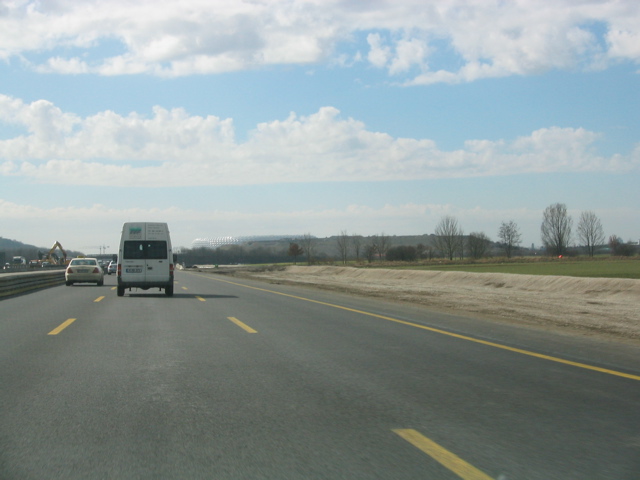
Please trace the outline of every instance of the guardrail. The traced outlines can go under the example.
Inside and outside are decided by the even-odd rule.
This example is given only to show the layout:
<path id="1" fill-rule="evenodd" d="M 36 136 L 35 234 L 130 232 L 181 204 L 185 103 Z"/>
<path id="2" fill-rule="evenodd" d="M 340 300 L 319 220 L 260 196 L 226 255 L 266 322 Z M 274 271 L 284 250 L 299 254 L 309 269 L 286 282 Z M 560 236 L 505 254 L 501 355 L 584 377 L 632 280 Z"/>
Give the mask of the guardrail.
<path id="1" fill-rule="evenodd" d="M 2 270 L 0 270 L 0 273 L 8 273 L 15 272 L 28 271 L 29 269 L 30 268 L 26 265 L 18 264 L 15 265 L 13 264 L 9 264 L 4 266 Z"/>
<path id="2" fill-rule="evenodd" d="M 19 294 L 38 289 L 65 284 L 65 273 L 63 269 L 59 269 L 42 272 L 31 272 L 27 271 L 18 273 L 7 273 L 0 276 L 0 299 L 7 296 Z"/>

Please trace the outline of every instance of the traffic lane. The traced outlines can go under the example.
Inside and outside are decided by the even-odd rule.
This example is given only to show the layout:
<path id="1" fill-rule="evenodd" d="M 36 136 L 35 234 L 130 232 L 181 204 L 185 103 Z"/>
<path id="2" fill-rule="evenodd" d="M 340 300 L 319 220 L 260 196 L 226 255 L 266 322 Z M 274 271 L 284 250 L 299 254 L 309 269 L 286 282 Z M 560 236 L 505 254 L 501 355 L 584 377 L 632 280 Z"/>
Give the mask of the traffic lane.
<path id="1" fill-rule="evenodd" d="M 84 332 L 89 324 L 88 322 L 84 322 L 72 325 L 77 329 L 65 330 L 65 338 L 72 339 L 74 335 Z M 66 449 L 65 451 L 55 452 L 60 454 L 59 460 L 62 460 L 65 465 L 68 465 L 73 459 L 69 457 L 69 453 Z M 58 471 L 58 470 L 63 467 L 55 462 L 48 461 L 50 462 L 45 462 L 46 468 L 51 469 L 55 466 L 54 470 Z M 140 298 L 142 301 L 151 300 L 154 298 L 153 294 L 145 297 L 141 296 Z M 78 394 L 72 394 L 73 399 L 81 398 L 79 391 Z M 322 467 L 321 470 L 325 473 L 332 468 Z M 124 317 L 119 313 L 113 315 L 117 318 Z M 95 347 L 91 346 L 90 351 L 95 353 Z M 108 325 L 110 322 L 100 322 L 100 324 Z M 63 363 L 69 364 L 69 362 L 65 362 Z M 74 374 L 73 378 L 77 378 Z M 147 310 L 145 307 L 143 310 Z M 106 320 L 112 320 L 111 318 Z M 234 466 L 234 463 L 230 464 Z"/>
<path id="2" fill-rule="evenodd" d="M 362 317 L 357 313 L 349 322 L 361 325 L 364 330 L 343 330 L 344 318 L 326 311 L 326 306 L 301 300 L 280 304 L 277 295 L 264 290 L 275 288 L 291 296 L 291 288 L 249 282 L 255 289 L 236 295 L 242 298 L 241 305 L 254 307 L 244 316 L 259 319 L 251 324 L 264 335 L 280 327 L 272 341 L 279 351 L 286 352 L 300 344 L 300 339 L 311 340 L 297 349 L 302 353 L 292 363 L 312 366 L 321 365 L 326 358 L 338 359 L 341 352 L 355 352 L 354 347 L 363 344 L 366 351 L 355 354 L 356 359 L 366 359 L 363 364 L 374 365 L 380 354 L 418 351 L 422 345 L 433 353 L 421 363 L 434 366 L 424 374 L 410 374 L 407 381 L 391 388 L 394 393 L 402 393 L 404 398 L 417 397 L 416 403 L 430 398 L 429 391 L 418 392 L 414 386 L 421 381 L 436 387 L 438 394 L 431 403 L 434 409 L 446 405 L 446 411 L 436 413 L 438 418 L 450 418 L 445 425 L 460 425 L 460 433 L 468 433 L 470 424 L 476 423 L 494 431 L 493 418 L 511 422 L 513 417 L 521 424 L 518 428 L 539 448 L 541 461 L 554 465 L 543 452 L 550 450 L 557 453 L 555 463 L 561 465 L 572 464 L 566 458 L 580 459 L 584 454 L 584 444 L 589 444 L 597 463 L 626 470 L 635 456 L 635 427 L 638 397 L 636 383 L 624 383 L 628 389 L 609 386 L 610 378 L 594 383 L 590 376 L 603 374 L 585 371 L 573 366 L 550 364 L 545 360 L 528 358 L 512 352 L 481 357 L 463 341 L 453 338 L 451 343 L 424 344 L 423 337 L 400 338 L 396 344 L 388 345 L 395 328 L 382 332 L 377 336 L 383 341 L 377 346 L 369 339 L 364 339 L 362 332 L 370 331 L 372 325 L 385 322 L 377 318 Z M 584 359 L 590 356 L 584 341 L 572 342 L 569 336 L 559 340 L 552 335 L 547 337 L 556 351 L 564 347 Z M 351 375 L 345 383 L 345 389 L 353 383 L 353 378 L 376 378 L 376 373 L 390 366 L 382 364 L 372 370 Z M 475 409 L 474 401 L 488 398 L 479 411 L 487 411 L 470 422 L 459 421 L 470 417 L 468 409 Z M 340 372 L 344 365 L 357 365 L 353 358 L 347 357 L 328 366 L 324 370 L 330 372 Z M 599 452 L 599 439 L 609 445 L 622 444 L 614 455 Z M 520 432 L 498 434 L 496 445 L 503 443 L 510 447 L 510 438 Z M 327 302 L 325 292 L 313 292 L 305 288 L 302 294 Z M 566 432 L 556 443 L 547 444 L 543 439 L 557 436 L 556 427 Z M 328 337 L 321 342 L 326 350 L 310 360 L 316 350 L 313 346 L 324 336 Z M 225 293 L 232 285 L 217 281 L 214 290 Z M 528 333 L 524 339 L 512 337 L 510 342 L 527 347 Z M 403 378 L 403 372 L 412 372 L 400 367 L 390 380 Z M 466 391 L 455 391 L 451 383 L 467 385 Z M 369 299 L 362 304 L 350 304 L 349 308 L 368 308 Z M 417 357 L 410 352 L 401 364 L 407 364 Z M 475 345 L 479 352 L 492 351 L 485 345 Z M 582 468 L 586 472 L 597 472 L 600 466 Z M 442 321 L 430 315 L 426 323 Z M 200 284 L 195 289 L 207 291 L 206 285 Z M 530 460 L 515 462 L 521 465 L 532 464 Z M 524 452 L 524 457 L 533 457 L 530 449 Z M 407 348 L 411 341 L 420 338 L 412 348 Z M 511 410 L 503 410 L 505 403 L 511 404 Z M 479 367 L 486 371 L 480 374 L 475 371 Z M 531 399 L 531 406 L 527 406 L 526 397 Z M 299 288 L 292 295 L 301 296 Z M 516 458 L 503 453 L 502 458 Z M 508 422 L 502 430 L 512 428 Z M 457 370 L 449 365 L 460 365 Z M 519 411 L 528 408 L 524 415 Z M 452 318 L 445 315 L 447 323 Z M 445 378 L 444 385 L 437 384 Z M 268 320 L 270 327 L 263 326 Z M 604 434 L 598 428 L 607 430 Z"/>
<path id="3" fill-rule="evenodd" d="M 105 279 L 105 285 L 100 287 L 93 284 L 79 284 L 69 287 L 63 285 L 48 288 L 22 295 L 6 298 L 0 301 L 0 364 L 10 363 L 15 359 L 44 347 L 40 343 L 45 340 L 37 334 L 43 331 L 49 332 L 58 326 L 61 322 L 78 315 L 82 316 L 86 313 L 90 313 L 93 309 L 94 302 L 98 297 L 110 295 L 111 288 Z"/>
<path id="4" fill-rule="evenodd" d="M 370 311 L 402 321 L 408 321 L 465 335 L 492 342 L 496 342 L 523 349 L 560 357 L 577 362 L 587 363 L 614 370 L 635 371 L 640 370 L 640 345 L 636 342 L 630 342 L 613 338 L 601 337 L 588 331 L 583 332 L 555 330 L 547 330 L 544 326 L 527 324 L 516 319 L 486 318 L 469 314 L 457 315 L 432 309 L 427 306 L 396 302 L 381 298 L 363 297 L 301 286 L 274 284 L 268 282 L 215 275 L 204 273 L 187 272 L 180 272 L 180 276 L 194 277 L 205 282 L 193 289 L 197 291 L 210 291 L 207 282 L 214 282 L 214 291 L 224 291 L 224 284 L 228 282 L 235 283 L 239 282 L 253 288 L 266 291 L 265 299 L 272 294 L 268 291 L 277 291 L 289 296 L 308 298 L 314 301 L 335 304 L 348 309 Z"/>
<path id="5" fill-rule="evenodd" d="M 228 322 L 191 312 L 189 301 L 196 307 L 202 304 L 189 297 L 179 300 L 149 296 L 126 299 L 112 297 L 96 306 L 96 314 L 67 328 L 52 340 L 62 347 L 39 356 L 40 375 L 31 378 L 31 389 L 14 392 L 14 401 L 9 403 L 1 435 L 5 475 L 23 478 L 84 478 L 102 473 L 112 476 L 156 476 L 160 478 L 328 478 L 347 474 L 350 478 L 389 478 L 415 478 L 417 468 L 408 460 L 414 453 L 388 431 L 355 428 L 358 409 L 336 424 L 331 412 L 319 407 L 317 397 L 304 386 L 314 383 L 270 348 L 255 348 L 260 342 Z M 164 305 L 165 316 L 157 315 L 153 303 Z M 140 308 L 138 315 L 122 314 Z M 28 465 L 20 464 L 20 459 L 28 458 Z M 153 309 L 152 317 L 142 313 Z"/>
<path id="6" fill-rule="evenodd" d="M 248 472 L 257 473 L 271 467 L 249 462 L 244 466 L 240 466 L 238 454 L 244 444 L 253 445 L 257 455 L 267 452 L 277 457 L 278 453 L 264 446 L 262 441 L 286 447 L 295 434 L 286 437 L 285 433 L 300 431 L 300 424 L 305 427 L 304 439 L 297 439 L 298 443 L 313 445 L 318 457 L 309 456 L 315 460 L 306 467 L 309 472 L 329 468 L 322 465 L 332 460 L 332 450 L 327 450 L 327 444 L 342 445 L 334 439 L 358 437 L 359 432 L 370 433 L 361 445 L 348 442 L 341 450 L 346 458 L 362 455 L 361 448 L 368 452 L 368 442 L 375 446 L 384 446 L 387 441 L 392 443 L 382 451 L 375 450 L 372 456 L 386 458 L 386 473 L 393 472 L 396 478 L 409 470 L 414 473 L 425 465 L 439 472 L 442 467 L 431 460 L 425 460 L 418 451 L 399 447 L 397 439 L 389 440 L 387 427 L 392 423 L 394 427 L 406 425 L 410 413 L 415 413 L 416 421 L 410 421 L 415 425 L 422 420 L 421 431 L 434 436 L 444 445 L 457 444 L 469 434 L 464 422 L 455 423 L 455 418 L 437 424 L 440 413 L 432 411 L 433 406 L 427 405 L 426 411 L 431 413 L 433 422 L 424 420 L 430 418 L 425 413 L 425 401 L 430 399 L 418 387 L 421 379 L 427 379 L 433 390 L 441 390 L 440 386 L 425 374 L 417 372 L 415 380 L 407 382 L 408 392 L 416 395 L 415 402 L 407 402 L 408 395 L 400 390 L 395 395 L 393 391 L 406 382 L 400 381 L 396 385 L 386 380 L 385 368 L 391 371 L 393 379 L 404 370 L 409 370 L 415 355 L 408 352 L 407 366 L 398 368 L 393 365 L 395 361 L 380 363 L 379 354 L 370 359 L 364 355 L 370 350 L 366 345 L 371 344 L 374 351 L 381 348 L 360 337 L 362 329 L 367 327 L 369 320 L 348 338 L 343 347 L 335 345 L 337 335 L 345 335 L 344 325 L 355 323 L 355 319 L 336 319 L 335 323 L 327 322 L 335 317 L 326 313 L 326 309 L 315 312 L 286 305 L 274 307 L 269 304 L 267 298 L 274 298 L 273 294 L 251 300 L 239 291 L 222 294 L 219 287 L 216 295 L 230 300 L 199 302 L 189 295 L 177 299 L 151 294 L 128 299 L 111 297 L 114 301 L 108 306 L 106 317 L 94 322 L 88 321 L 74 324 L 66 330 L 61 338 L 73 339 L 73 335 L 90 333 L 95 327 L 107 328 L 114 327 L 111 336 L 104 332 L 70 343 L 71 348 L 83 345 L 86 351 L 82 356 L 77 351 L 75 356 L 86 359 L 69 370 L 85 368 L 94 373 L 91 377 L 111 379 L 115 383 L 96 396 L 89 392 L 89 399 L 82 400 L 82 389 L 67 398 L 67 405 L 77 401 L 82 405 L 94 405 L 98 408 L 102 399 L 129 378 L 150 379 L 149 383 L 142 381 L 124 389 L 124 398 L 146 398 L 160 379 L 167 379 L 168 391 L 173 392 L 172 384 L 180 392 L 189 392 L 193 383 L 188 377 L 198 364 L 206 365 L 207 356 L 202 359 L 191 358 L 191 353 L 184 359 L 179 353 L 184 349 L 207 338 L 206 326 L 215 326 L 216 336 L 221 342 L 206 345 L 223 355 L 198 377 L 207 379 L 206 374 L 226 360 L 226 368 L 213 377 L 213 382 L 224 378 L 224 372 L 229 373 L 229 381 L 214 384 L 221 390 L 212 394 L 211 400 L 203 402 L 203 409 L 215 405 L 214 399 L 225 399 L 224 392 L 229 394 L 229 405 L 236 401 L 250 405 L 251 400 L 257 398 L 267 400 L 273 389 L 286 395 L 284 399 L 268 401 L 265 407 L 258 401 L 258 412 L 267 411 L 261 418 L 260 430 L 269 431 L 276 420 L 275 434 L 263 437 L 255 435 L 250 425 L 242 422 L 245 416 L 250 416 L 255 407 L 235 412 L 231 407 L 223 408 L 223 416 L 208 423 L 214 430 L 216 425 L 231 424 L 234 428 L 229 440 L 240 449 L 227 452 L 224 460 L 216 462 L 221 471 Z M 172 444 L 173 436 L 161 429 L 152 430 L 152 441 L 147 443 L 146 448 L 132 447 L 134 454 L 114 463 L 105 460 L 106 452 L 95 449 L 82 466 L 98 467 L 106 462 L 112 470 L 131 469 L 138 472 L 143 471 L 149 460 L 155 460 L 155 455 L 169 447 L 179 448 Z M 211 445 L 211 438 L 204 433 L 194 436 L 212 449 L 205 449 L 193 463 L 177 458 L 175 464 L 187 470 L 198 466 L 203 468 L 211 458 L 211 452 L 217 452 L 215 445 Z M 226 314 L 222 307 L 231 303 L 236 303 L 235 311 L 237 315 L 258 328 L 260 335 L 255 336 L 247 335 L 227 321 Z M 486 437 L 475 437 L 481 445 L 480 454 L 502 460 L 490 464 L 501 466 L 510 461 L 521 465 L 520 457 L 501 450 L 495 456 L 487 454 L 493 447 Z M 304 453 L 295 449 L 280 454 L 287 472 L 296 471 L 295 460 Z M 235 343 L 236 333 L 241 333 L 256 344 L 233 352 L 225 352 L 224 347 Z M 255 321 L 251 320 L 249 310 L 237 310 L 241 305 L 259 305 L 258 311 L 271 322 L 271 327 L 261 323 L 258 314 Z M 325 418 L 330 426 L 331 441 L 326 443 L 326 435 L 312 422 L 316 418 Z M 162 311 L 175 308 L 179 319 L 174 321 L 154 321 Z M 103 431 L 108 431 L 109 424 L 104 425 L 99 417 L 96 421 L 100 427 L 85 433 L 89 442 Z M 323 359 L 332 359 L 338 352 L 357 346 L 358 350 L 347 358 L 323 363 Z M 129 425 L 135 409 L 125 407 L 124 417 L 115 419 L 115 425 Z M 166 417 L 165 421 L 183 425 L 176 417 L 182 412 L 174 412 L 168 407 L 160 408 Z M 282 410 L 279 406 L 285 404 L 293 413 L 294 426 L 279 418 Z M 194 394 L 184 398 L 176 397 L 169 405 L 189 405 L 189 399 L 202 399 L 203 395 Z M 128 436 L 125 443 L 136 443 L 143 431 L 141 426 Z M 105 365 L 117 364 L 119 359 L 127 359 L 118 368 L 101 373 Z M 170 423 L 171 429 L 190 437 L 195 429 L 182 430 Z M 150 317 L 143 315 L 124 315 L 135 310 L 154 312 Z M 469 453 L 472 447 L 456 450 L 466 458 L 476 458 Z M 95 353 L 104 343 L 106 349 L 101 362 Z M 135 355 L 136 349 L 142 345 L 148 345 L 141 357 Z M 256 341 L 273 330 L 276 330 L 269 341 Z M 193 366 L 180 374 L 177 366 L 181 364 Z M 148 400 L 141 403 L 140 409 L 146 411 L 152 402 Z M 401 338 L 396 350 L 408 344 L 408 339 Z M 449 395 L 444 395 L 435 402 L 447 404 Z M 132 396 L 126 392 L 137 387 L 143 389 Z M 323 339 L 317 335 L 325 331 L 334 333 Z M 131 365 L 143 366 L 142 371 L 132 372 Z M 157 372 L 160 378 L 145 376 L 145 372 Z M 434 472 L 430 478 L 452 478 Z M 475 398 L 465 395 L 468 401 L 466 405 L 475 403 Z M 367 370 L 372 361 L 379 363 L 371 371 Z M 356 474 L 362 470 L 351 464 L 351 470 Z M 75 365 L 72 358 L 61 363 L 67 365 Z M 62 432 L 75 431 L 71 423 Z M 261 353 L 253 356 L 246 353 L 260 349 Z M 265 313 L 273 311 L 277 313 L 270 319 Z M 434 425 L 444 431 L 441 436 L 434 429 Z M 460 432 L 452 432 L 452 426 L 460 426 Z M 400 462 L 393 459 L 408 457 L 412 459 Z M 257 393 L 251 388 L 255 385 L 262 385 Z M 234 297 L 242 298 L 242 303 L 230 299 Z M 478 420 L 472 417 L 468 420 L 470 425 Z M 282 314 L 291 308 L 293 315 Z M 439 375 L 447 376 L 446 371 L 438 371 Z M 318 403 L 323 397 L 335 402 L 326 401 Z M 349 428 L 339 430 L 339 425 L 345 425 Z M 90 363 L 91 358 L 97 359 L 95 365 Z M 469 373 L 470 378 L 477 378 L 476 374 Z M 79 376 L 68 374 L 77 381 Z M 65 458 L 65 452 L 60 451 L 61 458 Z M 388 337 L 389 333 L 383 332 L 383 337 Z M 274 412 L 270 413 L 269 407 L 274 407 Z M 81 424 L 91 425 L 90 420 Z M 418 342 L 422 348 L 426 345 L 422 342 Z M 313 331 L 314 326 L 323 327 Z M 118 318 L 122 318 L 123 322 L 117 323 Z M 455 410 L 450 414 L 456 418 Z M 381 430 L 386 433 L 378 437 Z M 117 450 L 119 443 L 112 446 Z M 236 363 L 230 365 L 230 358 Z M 625 478 L 622 474 L 615 478 Z M 382 425 L 376 426 L 379 419 Z M 167 466 L 162 461 L 160 466 Z M 530 475 L 526 478 L 537 478 Z"/>
<path id="7" fill-rule="evenodd" d="M 571 476 L 577 471 L 588 477 L 597 472 L 617 478 L 633 478 L 638 469 L 638 416 L 639 382 L 469 342 L 404 326 L 404 332 L 392 323 L 350 311 L 348 317 L 327 310 L 327 306 L 312 302 L 296 301 L 276 306 L 277 294 L 270 294 L 264 290 L 276 288 L 282 293 L 289 288 L 251 284 L 252 288 L 242 296 L 242 305 L 259 305 L 256 328 L 270 338 L 268 343 L 291 359 L 291 363 L 313 373 L 314 379 L 322 378 L 317 368 L 331 376 L 326 385 L 343 377 L 342 389 L 364 391 L 373 398 L 375 393 L 387 392 L 388 411 L 407 403 L 411 404 L 404 416 L 416 424 L 437 432 L 440 425 L 442 439 L 455 432 L 454 438 L 468 439 L 471 451 L 481 445 L 479 454 L 502 459 L 528 478 L 535 478 L 529 468 L 538 463 L 543 473 L 538 478 L 553 478 L 561 472 Z M 316 298 L 316 292 L 307 291 L 303 294 Z"/>

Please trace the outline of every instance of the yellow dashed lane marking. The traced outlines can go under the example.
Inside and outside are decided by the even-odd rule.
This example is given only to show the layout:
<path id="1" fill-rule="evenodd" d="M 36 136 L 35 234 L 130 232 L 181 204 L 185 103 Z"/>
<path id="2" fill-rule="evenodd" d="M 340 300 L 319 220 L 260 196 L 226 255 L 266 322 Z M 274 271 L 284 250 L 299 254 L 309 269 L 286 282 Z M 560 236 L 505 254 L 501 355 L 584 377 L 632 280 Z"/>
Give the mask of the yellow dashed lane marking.
<path id="1" fill-rule="evenodd" d="M 70 325 L 77 319 L 74 318 L 70 318 L 64 322 L 56 328 L 55 329 L 48 333 L 48 335 L 56 335 L 62 331 Z"/>
<path id="2" fill-rule="evenodd" d="M 257 331 L 242 322 L 241 321 L 234 317 L 228 317 L 228 319 L 249 333 L 257 333 Z"/>
<path id="3" fill-rule="evenodd" d="M 464 480 L 493 480 L 484 473 L 462 459 L 421 434 L 417 431 L 412 429 L 395 429 L 394 432 L 405 440 L 413 445 L 434 459 Z"/>

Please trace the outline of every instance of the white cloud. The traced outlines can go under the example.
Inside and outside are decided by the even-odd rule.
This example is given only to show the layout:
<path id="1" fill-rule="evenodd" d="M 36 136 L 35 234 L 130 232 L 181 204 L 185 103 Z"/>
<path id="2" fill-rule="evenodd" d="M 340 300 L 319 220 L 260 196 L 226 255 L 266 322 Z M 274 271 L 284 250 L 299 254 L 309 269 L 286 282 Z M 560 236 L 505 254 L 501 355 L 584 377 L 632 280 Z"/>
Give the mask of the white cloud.
<path id="1" fill-rule="evenodd" d="M 407 72 L 414 66 L 425 67 L 425 61 L 428 55 L 429 48 L 425 42 L 419 39 L 414 38 L 407 40 L 402 40 L 397 43 L 396 50 L 396 55 L 389 68 L 390 74 L 397 74 Z"/>
<path id="2" fill-rule="evenodd" d="M 383 45 L 380 35 L 376 33 L 377 34 L 369 34 L 367 39 L 370 49 L 368 55 L 369 62 L 376 67 L 381 68 L 386 66 L 391 56 L 391 51 L 389 47 Z"/>
<path id="3" fill-rule="evenodd" d="M 633 31 L 627 30 L 615 30 L 611 29 L 607 35 L 607 40 L 610 45 L 610 55 L 613 57 L 618 57 L 624 59 L 633 59 L 637 62 L 640 57 L 640 32 L 634 29 Z"/>
<path id="4" fill-rule="evenodd" d="M 291 113 L 288 118 L 259 124 L 246 141 L 239 144 L 235 139 L 233 121 L 212 116 L 192 116 L 182 109 L 167 110 L 156 106 L 150 116 L 132 113 L 124 117 L 108 110 L 85 118 L 62 111 L 52 103 L 40 100 L 29 104 L 0 94 L 0 122 L 17 124 L 25 129 L 26 134 L 0 140 L 0 174 L 4 176 L 24 176 L 42 183 L 72 184 L 81 181 L 87 184 L 128 186 L 237 185 L 327 181 L 378 181 L 468 177 L 566 171 L 637 172 L 640 167 L 640 147 L 627 155 L 602 156 L 597 153 L 596 144 L 600 134 L 580 128 L 543 128 L 517 139 L 469 140 L 461 150 L 441 151 L 431 139 L 395 138 L 383 132 L 370 132 L 363 123 L 351 118 L 342 118 L 337 108 L 325 107 L 308 117 Z"/>
<path id="5" fill-rule="evenodd" d="M 168 76 L 226 72 L 268 65 L 305 64 L 329 61 L 334 64 L 350 65 L 343 53 L 352 46 L 352 59 L 361 56 L 353 39 L 364 33 L 369 46 L 365 56 L 373 66 L 387 69 L 392 76 L 404 75 L 407 84 L 450 83 L 472 81 L 479 78 L 535 74 L 550 69 L 603 68 L 611 61 L 640 61 L 640 4 L 635 0 L 606 1 L 574 0 L 501 2 L 458 0 L 427 2 L 420 0 L 401 0 L 393 2 L 364 2 L 284 0 L 249 1 L 203 0 L 165 0 L 55 1 L 18 0 L 5 4 L 0 14 L 0 58 L 29 58 L 36 70 L 74 74 L 91 72 L 103 75 L 115 75 L 145 73 Z M 455 69 L 430 64 L 444 48 L 456 55 L 461 66 Z M 121 46 L 121 53 L 104 53 L 102 45 L 115 42 Z M 43 52 L 51 57 L 42 61 L 31 58 L 31 53 L 40 57 Z M 603 36 L 597 31 L 594 25 L 602 26 Z"/>

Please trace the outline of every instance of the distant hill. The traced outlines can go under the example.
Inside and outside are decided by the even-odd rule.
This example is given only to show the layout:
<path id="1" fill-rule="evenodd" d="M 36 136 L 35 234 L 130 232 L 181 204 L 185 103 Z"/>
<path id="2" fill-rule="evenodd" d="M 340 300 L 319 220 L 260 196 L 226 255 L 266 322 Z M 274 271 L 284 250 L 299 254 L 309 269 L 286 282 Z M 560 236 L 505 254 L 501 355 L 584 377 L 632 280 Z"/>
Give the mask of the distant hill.
<path id="1" fill-rule="evenodd" d="M 49 251 L 49 247 L 39 247 L 21 242 L 16 240 L 12 240 L 0 237 L 0 263 L 5 263 L 10 256 L 23 256 L 28 260 L 41 259 L 46 256 Z M 72 258 L 82 253 L 83 252 L 72 251 L 66 250 L 67 258 Z M 56 250 L 56 255 L 60 256 L 59 250 Z"/>
<path id="2" fill-rule="evenodd" d="M 26 249 L 32 248 L 36 249 L 42 247 L 38 247 L 15 240 L 5 239 L 7 238 L 0 237 L 0 250 L 10 250 L 28 248 Z"/>

